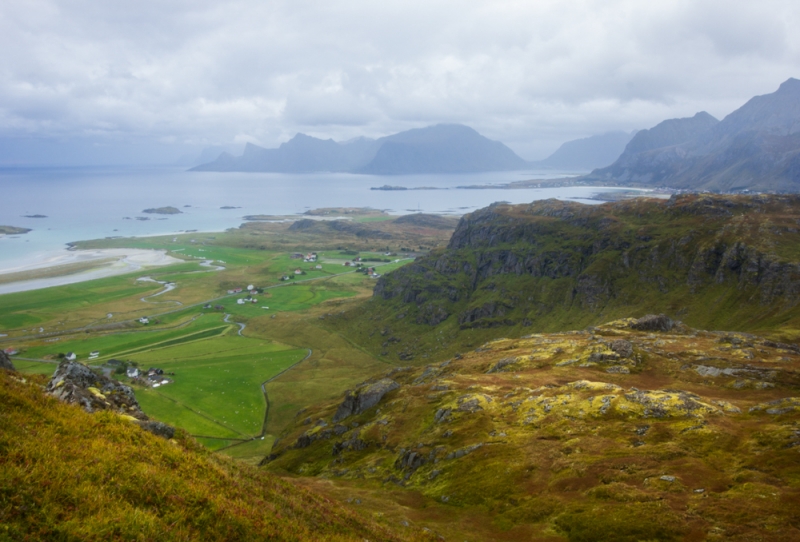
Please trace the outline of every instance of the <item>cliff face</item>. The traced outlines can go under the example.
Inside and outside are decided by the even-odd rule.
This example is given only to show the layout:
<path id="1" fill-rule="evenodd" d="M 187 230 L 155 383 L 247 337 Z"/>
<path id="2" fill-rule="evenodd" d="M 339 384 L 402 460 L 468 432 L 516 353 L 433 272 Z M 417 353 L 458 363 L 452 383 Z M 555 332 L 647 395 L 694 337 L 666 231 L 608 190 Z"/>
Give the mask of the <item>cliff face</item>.
<path id="1" fill-rule="evenodd" d="M 605 318 L 640 312 L 665 312 L 698 326 L 738 329 L 764 329 L 767 325 L 800 319 L 800 196 L 719 197 L 690 195 L 664 200 L 638 200 L 593 206 L 549 200 L 525 206 L 495 205 L 463 217 L 447 247 L 379 279 L 374 292 L 375 306 L 391 306 L 393 313 L 421 324 L 457 323 L 460 329 L 506 326 L 530 326 L 536 330 L 553 330 L 593 324 Z"/>

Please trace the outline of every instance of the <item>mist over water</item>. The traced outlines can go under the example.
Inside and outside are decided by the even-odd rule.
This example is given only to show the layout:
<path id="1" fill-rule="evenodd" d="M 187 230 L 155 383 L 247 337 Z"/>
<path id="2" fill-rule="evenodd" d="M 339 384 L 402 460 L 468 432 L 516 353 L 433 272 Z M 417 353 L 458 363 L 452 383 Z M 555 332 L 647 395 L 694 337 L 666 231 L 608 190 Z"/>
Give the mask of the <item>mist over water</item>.
<path id="1" fill-rule="evenodd" d="M 63 249 L 67 242 L 116 236 L 140 236 L 173 233 L 189 230 L 220 231 L 241 225 L 244 215 L 262 214 L 291 215 L 322 207 L 370 207 L 398 214 L 417 212 L 464 214 L 498 201 L 525 203 L 540 199 L 557 198 L 597 203 L 586 199 L 601 190 L 590 187 L 504 190 L 500 189 L 465 190 L 455 187 L 469 185 L 499 184 L 528 179 L 564 177 L 582 172 L 524 171 L 453 175 L 378 176 L 330 173 L 309 174 L 188 172 L 181 168 L 52 168 L 0 170 L 0 224 L 33 229 L 25 235 L 0 237 L 0 270 L 21 265 L 46 253 Z M 183 214 L 171 215 L 144 214 L 143 209 L 174 205 Z M 387 185 L 409 187 L 434 187 L 442 190 L 378 191 L 369 188 Z M 43 214 L 48 218 L 26 218 Z M 225 205 L 237 209 L 220 209 Z"/>

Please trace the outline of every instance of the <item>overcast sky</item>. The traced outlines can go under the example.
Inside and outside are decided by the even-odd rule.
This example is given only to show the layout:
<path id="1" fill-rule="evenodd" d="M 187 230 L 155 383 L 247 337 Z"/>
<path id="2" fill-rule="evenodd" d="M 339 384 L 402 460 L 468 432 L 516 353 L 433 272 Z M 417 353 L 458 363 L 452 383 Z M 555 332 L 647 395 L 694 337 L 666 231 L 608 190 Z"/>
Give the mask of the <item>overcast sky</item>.
<path id="1" fill-rule="evenodd" d="M 468 124 L 490 138 L 505 142 L 526 159 L 544 158 L 564 141 L 608 131 L 647 128 L 667 118 L 689 116 L 702 109 L 721 119 L 754 95 L 773 92 L 787 77 L 800 77 L 800 11 L 795 0 L 734 0 L 466 1 L 411 0 L 337 1 L 71 0 L 3 0 L 0 4 L 0 138 L 0 161 L 14 162 L 14 151 L 36 144 L 43 150 L 90 145 L 97 149 L 128 148 L 157 161 L 208 145 L 252 142 L 272 148 L 299 132 L 339 141 L 361 135 L 375 137 L 440 122 Z"/>

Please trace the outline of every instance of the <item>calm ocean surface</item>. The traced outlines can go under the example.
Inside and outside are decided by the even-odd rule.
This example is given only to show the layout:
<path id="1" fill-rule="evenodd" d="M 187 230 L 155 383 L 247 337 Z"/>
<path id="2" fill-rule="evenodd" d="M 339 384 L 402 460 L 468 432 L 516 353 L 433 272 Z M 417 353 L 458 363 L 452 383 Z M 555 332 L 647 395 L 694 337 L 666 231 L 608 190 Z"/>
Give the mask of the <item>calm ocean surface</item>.
<path id="1" fill-rule="evenodd" d="M 173 233 L 187 230 L 220 231 L 241 225 L 243 215 L 258 214 L 293 215 L 315 208 L 340 206 L 381 208 L 393 214 L 403 214 L 417 211 L 460 215 L 499 201 L 522 203 L 548 198 L 570 199 L 592 203 L 586 199 L 601 190 L 589 187 L 511 190 L 495 189 L 469 190 L 455 188 L 464 185 L 506 183 L 511 181 L 560 177 L 577 173 L 526 171 L 454 175 L 377 176 L 346 174 L 307 174 L 187 172 L 182 168 L 96 168 L 0 169 L 0 224 L 31 228 L 31 233 L 17 236 L 0 236 L 0 270 L 18 266 L 64 247 L 66 242 L 116 236 L 138 236 Z M 378 191 L 369 189 L 387 184 L 408 187 L 436 187 L 448 190 L 413 191 Z M 141 213 L 145 208 L 175 206 L 184 213 L 179 215 L 149 215 Z M 44 215 L 48 218 L 26 218 L 26 215 Z M 225 210 L 221 206 L 240 207 Z M 149 217 L 145 222 L 135 217 Z"/>

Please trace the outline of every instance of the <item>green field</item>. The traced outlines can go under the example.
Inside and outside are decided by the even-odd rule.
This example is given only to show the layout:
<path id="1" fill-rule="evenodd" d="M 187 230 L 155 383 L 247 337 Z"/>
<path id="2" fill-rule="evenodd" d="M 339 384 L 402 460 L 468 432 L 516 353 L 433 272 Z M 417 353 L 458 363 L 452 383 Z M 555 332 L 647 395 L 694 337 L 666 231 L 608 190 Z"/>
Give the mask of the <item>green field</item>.
<path id="1" fill-rule="evenodd" d="M 21 372 L 52 374 L 60 354 L 75 352 L 78 360 L 99 368 L 113 358 L 144 368 L 159 367 L 174 381 L 156 388 L 133 386 L 143 411 L 154 418 L 185 429 L 211 450 L 224 449 L 230 456 L 247 459 L 267 454 L 276 436 L 262 433 L 267 405 L 261 385 L 305 358 L 311 348 L 321 348 L 297 378 L 290 377 L 288 387 L 275 381 L 275 399 L 270 391 L 269 431 L 276 432 L 314 397 L 337 392 L 361 378 L 359 368 L 372 365 L 371 357 L 332 337 L 323 340 L 313 339 L 296 328 L 287 334 L 285 317 L 274 319 L 277 313 L 301 314 L 327 301 L 352 298 L 369 290 L 375 281 L 341 264 L 354 256 L 338 250 L 318 251 L 319 261 L 311 263 L 289 257 L 291 252 L 230 247 L 213 244 L 220 241 L 201 234 L 152 238 L 104 240 L 86 243 L 97 248 L 116 246 L 169 250 L 172 255 L 188 260 L 184 263 L 73 285 L 0 296 L 0 330 L 11 330 L 12 335 L 2 343 L 20 349 L 22 357 L 52 362 L 14 360 Z M 247 294 L 227 295 L 228 290 L 252 284 L 265 289 L 256 303 L 237 304 Z M 162 291 L 162 284 L 135 280 L 143 276 L 175 283 L 175 289 L 155 297 L 147 297 Z M 404 263 L 370 262 L 364 265 L 379 267 L 381 274 Z M 209 259 L 226 269 L 215 271 L 199 265 L 199 259 Z M 39 326 L 56 335 L 37 338 Z M 144 326 L 133 319 L 148 315 L 151 324 Z M 362 257 L 383 258 L 381 253 L 362 253 Z M 100 351 L 97 359 L 87 360 L 91 351 Z M 302 317 L 288 319 L 304 327 Z M 288 283 L 280 280 L 283 274 L 293 277 Z M 322 330 L 307 330 L 317 337 Z M 209 302 L 213 309 L 201 308 Z M 304 274 L 293 274 L 298 267 Z"/>
<path id="2" fill-rule="evenodd" d="M 226 336 L 211 340 L 202 340 L 153 349 L 130 357 L 142 367 L 158 366 L 168 373 L 175 373 L 174 382 L 157 388 L 137 389 L 137 397 L 144 410 L 158 419 L 183 427 L 192 434 L 209 437 L 246 439 L 260 434 L 266 406 L 261 384 L 304 358 L 308 352 L 304 349 L 295 349 L 267 341 L 237 336 Z"/>

